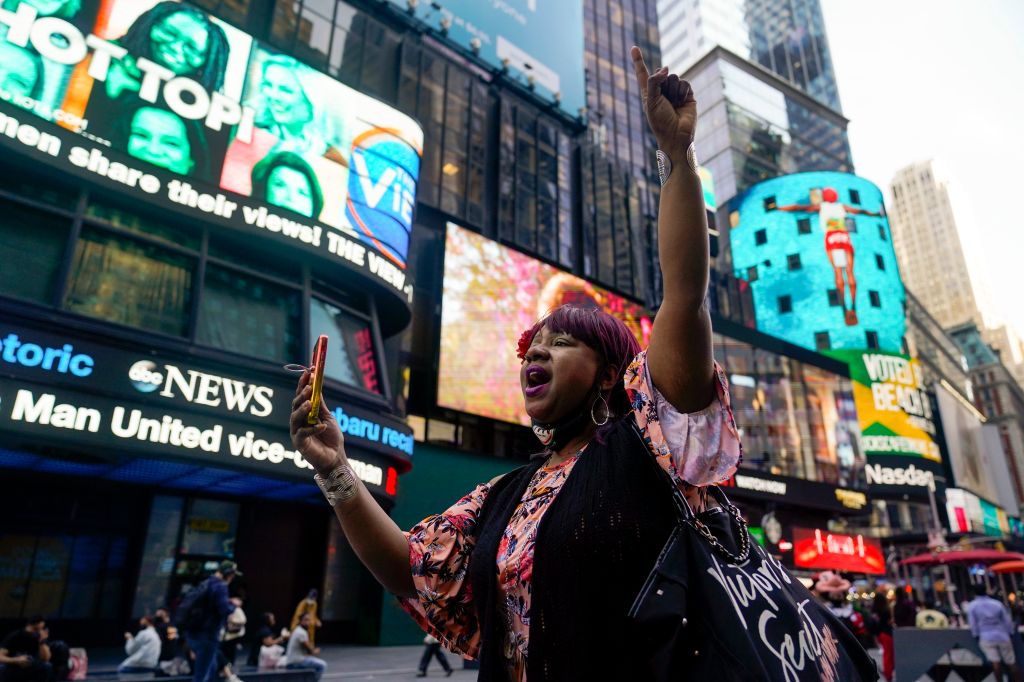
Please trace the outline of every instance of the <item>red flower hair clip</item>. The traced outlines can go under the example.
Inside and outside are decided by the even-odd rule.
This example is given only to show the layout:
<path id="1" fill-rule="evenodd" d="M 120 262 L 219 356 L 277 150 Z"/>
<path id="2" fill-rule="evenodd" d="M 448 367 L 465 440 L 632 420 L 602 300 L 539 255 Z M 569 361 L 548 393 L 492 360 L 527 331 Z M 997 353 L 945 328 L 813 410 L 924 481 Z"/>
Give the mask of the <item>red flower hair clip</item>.
<path id="1" fill-rule="evenodd" d="M 517 349 L 517 356 L 520 360 L 524 360 L 527 352 L 532 344 L 534 334 L 532 328 L 531 328 L 524 331 L 518 340 Z"/>

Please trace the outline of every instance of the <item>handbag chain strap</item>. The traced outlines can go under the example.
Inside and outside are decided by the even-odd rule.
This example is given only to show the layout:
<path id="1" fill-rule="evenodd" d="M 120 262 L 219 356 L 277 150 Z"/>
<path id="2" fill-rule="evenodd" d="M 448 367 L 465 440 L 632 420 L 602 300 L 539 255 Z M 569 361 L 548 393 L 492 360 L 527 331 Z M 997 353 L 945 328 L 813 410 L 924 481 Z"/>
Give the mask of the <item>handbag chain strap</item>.
<path id="1" fill-rule="evenodd" d="M 748 525 L 738 509 L 718 486 L 707 486 L 707 490 L 714 491 L 713 495 L 729 515 L 739 535 L 738 541 L 739 547 L 738 553 L 733 553 L 721 543 L 711 530 L 696 515 L 672 478 L 657 462 L 651 452 L 650 459 L 655 468 L 671 489 L 674 503 L 680 515 L 682 522 L 688 524 L 702 536 L 717 553 L 731 563 L 738 564 L 746 562 L 749 557 L 751 547 L 749 541 Z M 649 449 L 637 424 L 634 421 L 631 425 L 633 433 L 645 449 Z"/>
<path id="2" fill-rule="evenodd" d="M 747 523 L 740 513 L 737 507 L 723 495 L 723 499 L 718 501 L 726 510 L 738 532 L 739 551 L 735 554 L 723 545 L 709 528 L 693 513 L 687 521 L 708 543 L 712 549 L 718 553 L 731 563 L 738 564 L 747 561 L 750 553 L 749 533 Z"/>

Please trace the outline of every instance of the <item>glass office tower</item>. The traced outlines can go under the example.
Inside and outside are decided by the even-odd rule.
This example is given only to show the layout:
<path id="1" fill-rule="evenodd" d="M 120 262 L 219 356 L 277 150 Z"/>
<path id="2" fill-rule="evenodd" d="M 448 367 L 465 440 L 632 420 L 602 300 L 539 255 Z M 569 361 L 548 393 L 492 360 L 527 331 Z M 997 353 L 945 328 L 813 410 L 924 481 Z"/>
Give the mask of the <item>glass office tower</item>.
<path id="1" fill-rule="evenodd" d="M 758 181 L 788 173 L 821 170 L 853 171 L 853 165 L 846 131 L 847 121 L 842 112 L 819 0 L 687 0 L 660 0 L 658 9 L 662 51 L 666 64 L 692 82 L 703 117 L 697 143 L 698 159 L 713 173 L 718 200 L 723 203 Z"/>

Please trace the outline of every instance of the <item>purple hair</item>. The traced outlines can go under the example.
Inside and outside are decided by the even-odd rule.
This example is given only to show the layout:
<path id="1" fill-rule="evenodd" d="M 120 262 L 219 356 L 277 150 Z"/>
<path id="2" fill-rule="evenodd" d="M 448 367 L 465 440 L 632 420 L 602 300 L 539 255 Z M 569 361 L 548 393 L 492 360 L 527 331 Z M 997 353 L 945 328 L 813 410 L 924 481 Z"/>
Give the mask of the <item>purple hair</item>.
<path id="1" fill-rule="evenodd" d="M 613 416 L 627 414 L 632 407 L 622 381 L 626 368 L 641 349 L 640 343 L 628 328 L 621 320 L 598 308 L 585 308 L 566 303 L 555 309 L 539 320 L 522 334 L 519 341 L 518 356 L 523 359 L 536 334 L 545 327 L 554 332 L 566 333 L 585 344 L 597 353 L 604 364 L 611 365 L 617 369 L 617 380 L 607 400 Z"/>

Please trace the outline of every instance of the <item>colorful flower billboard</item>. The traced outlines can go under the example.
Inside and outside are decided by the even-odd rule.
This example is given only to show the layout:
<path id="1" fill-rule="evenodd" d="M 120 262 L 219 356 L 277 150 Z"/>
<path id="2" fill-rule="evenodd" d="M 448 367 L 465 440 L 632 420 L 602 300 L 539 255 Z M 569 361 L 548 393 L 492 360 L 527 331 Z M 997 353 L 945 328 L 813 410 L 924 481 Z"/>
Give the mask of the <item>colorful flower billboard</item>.
<path id="1" fill-rule="evenodd" d="M 565 303 L 600 308 L 622 319 L 645 348 L 649 340 L 653 317 L 641 306 L 582 279 L 449 222 L 447 230 L 443 287 L 441 336 L 438 381 L 438 404 L 443 407 L 504 421 L 526 425 L 530 423 L 524 408 L 519 379 L 520 362 L 516 355 L 518 340 L 523 331 L 548 312 Z"/>

